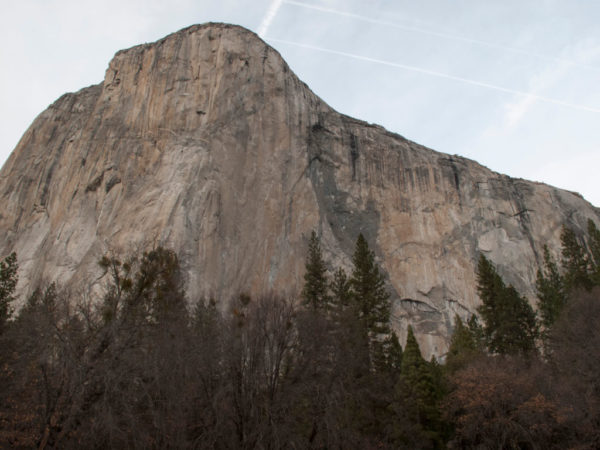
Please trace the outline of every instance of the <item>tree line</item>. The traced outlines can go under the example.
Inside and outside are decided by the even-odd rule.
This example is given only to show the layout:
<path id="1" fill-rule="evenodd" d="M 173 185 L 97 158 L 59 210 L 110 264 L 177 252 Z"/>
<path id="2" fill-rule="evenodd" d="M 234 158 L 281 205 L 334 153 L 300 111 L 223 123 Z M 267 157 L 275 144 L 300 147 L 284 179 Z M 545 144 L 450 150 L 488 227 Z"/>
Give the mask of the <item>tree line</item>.
<path id="1" fill-rule="evenodd" d="M 561 235 L 562 252 L 558 262 L 552 257 L 548 248 L 544 246 L 543 267 L 538 270 L 536 284 L 538 300 L 536 313 L 512 285 L 506 285 L 491 262 L 481 254 L 477 270 L 478 292 L 483 304 L 477 309 L 482 322 L 473 314 L 465 324 L 457 317 L 445 366 L 449 388 L 444 407 L 446 417 L 453 425 L 451 444 L 461 448 L 558 448 L 600 448 L 600 327 L 600 232 L 593 221 L 588 220 L 587 237 L 577 235 L 567 227 L 563 227 Z"/>
<path id="2" fill-rule="evenodd" d="M 19 267 L 14 253 L 0 263 L 0 446 L 16 448 L 483 448 L 594 448 L 600 441 L 600 385 L 597 381 L 599 332 L 600 234 L 592 221 L 585 241 L 566 228 L 562 232 L 562 259 L 556 263 L 545 248 L 544 265 L 538 275 L 539 316 L 511 285 L 506 285 L 491 262 L 481 255 L 477 275 L 481 308 L 464 323 L 457 316 L 448 354 L 441 361 L 424 359 L 410 326 L 404 349 L 390 326 L 390 299 L 382 273 L 363 235 L 357 237 L 350 274 L 339 268 L 328 269 L 322 256 L 320 239 L 314 231 L 309 238 L 303 288 L 298 299 L 269 294 L 253 297 L 242 293 L 222 308 L 218 299 L 188 299 L 178 255 L 163 247 L 124 257 L 105 255 L 98 263 L 106 279 L 101 299 L 73 295 L 54 284 L 36 289 L 17 314 L 12 309 Z"/>

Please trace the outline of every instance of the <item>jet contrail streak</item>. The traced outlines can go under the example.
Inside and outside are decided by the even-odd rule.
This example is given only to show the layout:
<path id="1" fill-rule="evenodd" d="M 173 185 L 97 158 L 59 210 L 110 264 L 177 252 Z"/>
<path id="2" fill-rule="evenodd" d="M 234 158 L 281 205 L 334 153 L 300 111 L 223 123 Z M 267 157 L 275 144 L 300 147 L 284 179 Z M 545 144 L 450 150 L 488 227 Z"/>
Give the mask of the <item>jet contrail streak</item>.
<path id="1" fill-rule="evenodd" d="M 562 106 L 589 112 L 600 113 L 600 109 L 581 105 L 574 104 L 551 98 L 499 86 L 466 78 L 451 75 L 426 69 L 368 57 L 340 51 L 280 39 L 268 38 L 269 41 L 305 48 L 321 52 L 338 55 L 363 61 L 370 62 L 420 73 L 456 81 L 489 89 L 512 94 L 528 97 L 537 100 Z"/>
<path id="2" fill-rule="evenodd" d="M 437 32 L 428 30 L 421 28 L 402 25 L 392 22 L 371 18 L 356 14 L 340 11 L 334 9 L 317 6 L 293 0 L 282 0 L 283 3 L 296 6 L 360 20 L 366 22 L 395 28 L 403 30 L 467 43 L 521 54 L 544 60 L 562 63 L 600 72 L 600 68 L 595 67 L 579 63 L 569 60 L 545 55 L 514 47 L 463 37 L 451 34 Z"/>
<path id="3" fill-rule="evenodd" d="M 257 34 L 262 38 L 265 36 L 272 21 L 281 5 L 284 0 L 273 0 L 262 21 L 259 27 Z"/>

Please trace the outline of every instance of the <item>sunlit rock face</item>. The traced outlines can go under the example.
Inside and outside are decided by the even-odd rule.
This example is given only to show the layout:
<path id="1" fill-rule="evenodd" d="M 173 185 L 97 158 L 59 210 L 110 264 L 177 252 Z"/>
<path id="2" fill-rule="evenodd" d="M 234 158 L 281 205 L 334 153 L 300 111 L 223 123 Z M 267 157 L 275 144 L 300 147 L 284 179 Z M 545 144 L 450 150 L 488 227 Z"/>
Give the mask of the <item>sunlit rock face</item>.
<path id="1" fill-rule="evenodd" d="M 599 223 L 599 211 L 575 193 L 495 173 L 468 159 L 436 152 L 376 126 L 347 117 L 331 109 L 294 75 L 278 53 L 251 32 L 235 25 L 209 24 L 187 28 L 156 42 L 118 52 L 110 63 L 104 82 L 61 97 L 34 121 L 0 172 L 0 255 L 16 250 L 21 268 L 19 289 L 24 295 L 40 282 L 56 281 L 82 296 L 103 283 L 97 261 L 107 251 L 120 255 L 161 244 L 177 250 L 185 269 L 190 300 L 203 295 L 219 297 L 224 305 L 239 292 L 255 294 L 270 291 L 293 295 L 301 288 L 308 237 L 314 228 L 321 235 L 324 255 L 331 269 L 341 266 L 349 271 L 356 236 L 362 231 L 377 256 L 393 298 L 393 325 L 403 338 L 408 324 L 412 324 L 426 357 L 445 354 L 455 313 L 467 318 L 480 303 L 475 287 L 475 267 L 480 251 L 494 261 L 503 277 L 533 302 L 535 277 L 546 242 L 557 256 L 561 226 L 566 223 L 581 233 L 589 217 Z"/>

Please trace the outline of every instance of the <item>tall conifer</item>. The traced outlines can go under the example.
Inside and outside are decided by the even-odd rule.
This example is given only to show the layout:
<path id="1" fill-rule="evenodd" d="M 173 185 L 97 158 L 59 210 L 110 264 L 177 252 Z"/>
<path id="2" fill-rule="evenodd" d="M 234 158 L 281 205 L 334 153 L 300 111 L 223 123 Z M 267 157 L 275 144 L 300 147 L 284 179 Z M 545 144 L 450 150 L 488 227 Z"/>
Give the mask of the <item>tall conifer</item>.
<path id="1" fill-rule="evenodd" d="M 536 283 L 537 293 L 539 300 L 538 304 L 542 323 L 547 330 L 556 320 L 559 314 L 566 302 L 566 295 L 563 278 L 559 273 L 557 264 L 550 255 L 548 247 L 544 245 L 544 270 L 538 270 Z"/>
<path id="2" fill-rule="evenodd" d="M 369 332 L 374 335 L 384 334 L 388 335 L 390 331 L 389 326 L 390 310 L 389 293 L 386 291 L 384 278 L 375 261 L 374 253 L 369 248 L 364 236 L 360 234 L 357 240 L 353 260 L 354 268 L 350 280 L 350 284 L 353 301 L 358 311 L 359 317 L 364 321 Z"/>
<path id="3" fill-rule="evenodd" d="M 360 234 L 357 240 L 353 260 L 354 266 L 350 282 L 352 304 L 359 319 L 362 323 L 369 341 L 371 365 L 376 370 L 385 370 L 391 342 L 389 338 L 390 330 L 389 323 L 391 306 L 389 299 L 389 294 L 386 290 L 384 278 L 376 263 L 374 254 L 369 248 L 364 236 Z"/>
<path id="4" fill-rule="evenodd" d="M 579 241 L 573 230 L 564 226 L 561 234 L 562 252 L 562 266 L 565 271 L 565 285 L 567 290 L 571 291 L 578 288 L 583 288 L 588 291 L 592 289 L 593 283 L 590 277 L 590 263 L 589 258 L 583 246 Z"/>
<path id="5" fill-rule="evenodd" d="M 506 286 L 504 282 L 493 265 L 485 256 L 481 254 L 478 266 L 477 277 L 478 284 L 477 289 L 483 304 L 477 309 L 484 321 L 484 331 L 486 343 L 491 352 L 503 354 L 527 353 L 535 350 L 535 340 L 537 336 L 537 323 L 535 313 L 527 301 L 516 290 L 512 285 Z"/>
<path id="6" fill-rule="evenodd" d="M 464 324 L 457 314 L 455 318 L 454 330 L 451 338 L 448 352 L 446 358 L 446 367 L 451 373 L 463 367 L 479 353 L 480 349 L 477 339 L 474 332 L 469 326 Z"/>
<path id="7" fill-rule="evenodd" d="M 402 359 L 402 366 L 400 378 L 401 382 L 399 386 L 404 386 L 407 388 L 416 408 L 418 421 L 425 431 L 436 441 L 439 429 L 440 412 L 439 412 L 438 403 L 442 395 L 441 376 L 436 376 L 437 367 L 423 358 L 411 326 L 408 327 L 407 339 Z"/>
<path id="8" fill-rule="evenodd" d="M 592 283 L 596 286 L 600 286 L 600 232 L 593 221 L 590 219 L 588 219 L 588 232 L 589 244 L 591 256 L 591 268 L 591 275 L 590 275 Z"/>
<path id="9" fill-rule="evenodd" d="M 320 240 L 315 231 L 313 229 L 309 242 L 308 251 L 305 264 L 304 285 L 302 296 L 304 304 L 315 310 L 324 309 L 328 308 L 329 302 L 327 272 L 321 251 Z"/>
<path id="10" fill-rule="evenodd" d="M 351 290 L 350 283 L 345 272 L 342 268 L 338 268 L 335 272 L 331 284 L 330 288 L 332 296 L 332 302 L 337 309 L 343 309 L 347 308 L 350 304 L 351 300 Z"/>

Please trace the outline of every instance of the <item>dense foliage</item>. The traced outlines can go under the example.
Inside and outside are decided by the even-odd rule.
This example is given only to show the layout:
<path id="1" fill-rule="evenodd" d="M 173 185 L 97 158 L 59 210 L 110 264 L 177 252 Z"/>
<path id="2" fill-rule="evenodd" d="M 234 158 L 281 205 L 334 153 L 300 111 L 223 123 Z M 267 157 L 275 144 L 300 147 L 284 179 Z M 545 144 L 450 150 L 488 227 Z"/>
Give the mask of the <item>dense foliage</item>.
<path id="1" fill-rule="evenodd" d="M 491 352 L 501 354 L 529 353 L 535 350 L 535 340 L 537 336 L 538 328 L 535 314 L 530 304 L 516 290 L 512 285 L 506 286 L 493 264 L 481 253 L 478 265 L 477 274 L 477 289 L 482 302 L 478 310 L 485 324 L 483 329 L 486 343 Z"/>
<path id="2" fill-rule="evenodd" d="M 74 296 L 54 284 L 36 289 L 16 315 L 12 313 L 18 266 L 14 253 L 0 263 L 0 447 L 29 448 L 465 448 L 598 448 L 600 441 L 600 357 L 600 289 L 599 284 L 600 234 L 592 222 L 586 239 L 563 229 L 563 251 L 559 266 L 546 249 L 538 280 L 541 335 L 534 311 L 513 287 L 505 284 L 492 262 L 481 256 L 477 272 L 478 288 L 483 303 L 478 315 L 454 319 L 454 332 L 444 364 L 424 359 L 411 326 L 407 329 L 404 350 L 390 326 L 391 304 L 384 277 L 363 235 L 357 238 L 350 276 L 341 268 L 327 267 L 316 232 L 310 236 L 307 254 L 305 283 L 300 299 L 267 295 L 255 298 L 242 294 L 224 305 L 217 299 L 187 299 L 178 256 L 162 246 L 137 255 L 105 255 L 99 263 L 105 285 L 100 299 Z"/>

